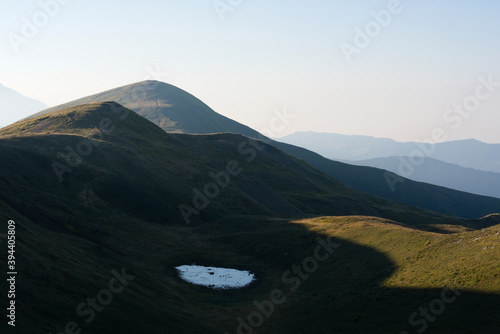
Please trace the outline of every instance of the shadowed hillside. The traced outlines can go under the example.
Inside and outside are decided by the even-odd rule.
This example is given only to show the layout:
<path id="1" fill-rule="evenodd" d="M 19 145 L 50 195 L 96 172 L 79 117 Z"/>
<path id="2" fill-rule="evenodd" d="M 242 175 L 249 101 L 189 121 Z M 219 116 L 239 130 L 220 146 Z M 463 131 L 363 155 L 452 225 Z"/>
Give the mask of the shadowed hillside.
<path id="1" fill-rule="evenodd" d="M 291 145 L 273 141 L 263 136 L 251 128 L 231 120 L 215 112 L 192 95 L 176 87 L 158 81 L 146 81 L 140 83 L 124 86 L 84 98 L 46 110 L 38 115 L 68 107 L 90 102 L 116 101 L 133 110 L 156 124 L 166 131 L 203 134 L 219 132 L 227 132 L 241 134 L 253 138 L 260 139 L 304 161 L 328 175 L 350 187 L 384 198 L 447 214 L 469 219 L 478 218 L 493 213 L 500 212 L 500 199 L 479 196 L 402 178 L 394 174 L 376 168 L 353 166 L 343 163 L 332 161 L 305 149 Z M 389 184 L 388 179 L 393 183 L 393 188 Z"/>
<path id="2" fill-rule="evenodd" d="M 466 221 L 384 200 L 351 189 L 272 146 L 236 134 L 191 135 L 166 133 L 152 123 L 113 101 L 72 107 L 15 124 L 0 131 L 0 220 L 15 220 L 17 247 L 17 333 L 60 333 L 69 328 L 87 333 L 236 333 L 244 331 L 259 333 L 355 333 L 414 332 L 427 326 L 427 333 L 495 333 L 500 327 L 495 309 L 500 299 L 500 279 L 498 267 L 499 237 L 498 216 L 491 216 L 475 221 Z M 193 263 L 250 270 L 258 279 L 251 285 L 239 291 L 214 290 L 189 284 L 178 278 L 175 266 Z M 193 189 L 203 189 L 207 183 L 217 183 L 209 174 L 225 171 L 230 161 L 237 161 L 241 170 L 199 214 L 193 215 L 193 224 L 185 225 L 178 205 L 193 201 Z M 446 309 L 429 322 L 417 314 L 412 323 L 407 320 L 422 307 L 432 304 L 438 297 L 446 300 Z M 298 217 L 307 215 L 307 219 L 277 218 L 281 216 Z M 309 218 L 320 215 L 342 215 L 338 217 Z M 490 226 L 481 231 L 474 227 Z M 7 266 L 2 256 L 0 265 Z M 392 219 L 368 217 L 375 215 Z"/>
<path id="3" fill-rule="evenodd" d="M 12 192 L 4 199 L 13 207 L 24 206 L 23 213 L 37 216 L 36 207 L 42 204 L 38 201 L 29 206 L 29 201 L 22 199 L 23 186 L 28 192 L 35 185 L 44 190 L 49 183 L 52 192 L 56 192 L 62 201 L 61 208 L 71 208 L 75 205 L 87 207 L 117 209 L 121 212 L 162 223 L 182 224 L 187 216 L 189 221 L 209 221 L 223 216 L 244 214 L 289 216 L 306 215 L 334 215 L 361 214 L 394 219 L 412 225 L 427 225 L 429 220 L 452 224 L 469 225 L 467 221 L 385 200 L 351 189 L 315 169 L 270 145 L 235 134 L 192 135 L 168 134 L 152 123 L 114 102 L 104 102 L 71 107 L 17 123 L 0 131 L 0 152 L 6 162 L 1 167 L 6 176 L 22 167 L 30 178 L 13 183 L 5 176 L 5 187 Z M 56 200 L 42 196 L 41 201 L 49 204 Z M 62 211 L 60 221 L 68 221 Z"/>

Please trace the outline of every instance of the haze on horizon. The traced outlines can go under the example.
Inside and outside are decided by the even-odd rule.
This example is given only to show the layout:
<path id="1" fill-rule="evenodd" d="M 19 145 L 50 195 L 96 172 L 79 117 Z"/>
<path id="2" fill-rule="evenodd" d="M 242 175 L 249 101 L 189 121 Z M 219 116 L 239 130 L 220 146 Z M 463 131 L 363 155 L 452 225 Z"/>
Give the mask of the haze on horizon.
<path id="1" fill-rule="evenodd" d="M 286 127 L 274 130 L 274 137 L 281 137 L 297 131 L 311 131 L 393 138 L 399 141 L 422 141 L 432 139 L 433 130 L 442 128 L 448 140 L 473 138 L 490 143 L 500 143 L 499 123 L 500 87 L 493 83 L 500 82 L 500 45 L 493 40 L 500 28 L 500 3 L 490 0 L 477 3 L 447 0 L 436 3 L 429 0 L 411 1 L 323 1 L 317 4 L 280 1 L 245 0 L 229 2 L 225 0 L 189 1 L 122 1 L 30 0 L 19 2 L 0 0 L 3 10 L 0 14 L 0 84 L 52 106 L 123 85 L 148 79 L 155 79 L 173 84 L 200 98 L 217 112 L 260 131 L 269 127 L 277 109 L 295 115 Z M 26 22 L 37 25 L 27 36 Z M 454 106 L 469 103 L 468 111 Z"/>

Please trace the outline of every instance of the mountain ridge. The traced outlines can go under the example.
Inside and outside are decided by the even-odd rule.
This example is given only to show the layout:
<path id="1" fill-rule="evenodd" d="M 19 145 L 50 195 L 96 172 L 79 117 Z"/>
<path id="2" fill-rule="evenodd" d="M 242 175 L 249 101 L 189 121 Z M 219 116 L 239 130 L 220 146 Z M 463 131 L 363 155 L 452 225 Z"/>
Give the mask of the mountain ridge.
<path id="1" fill-rule="evenodd" d="M 353 165 L 367 166 L 384 169 L 418 182 L 423 182 L 470 193 L 485 196 L 500 198 L 500 173 L 480 171 L 475 169 L 462 167 L 457 165 L 448 163 L 432 158 L 425 158 L 422 163 L 415 167 L 411 166 L 409 157 L 387 157 L 385 158 L 376 158 L 367 160 L 351 161 L 345 161 Z"/>
<path id="2" fill-rule="evenodd" d="M 45 113 L 72 106 L 93 102 L 114 101 L 128 108 L 149 119 L 167 132 L 193 133 L 204 134 L 222 132 L 239 133 L 251 137 L 257 136 L 257 132 L 247 127 L 242 132 L 240 124 L 214 111 L 199 99 L 185 91 L 170 84 L 152 80 L 148 80 L 139 83 L 127 85 L 82 98 L 51 108 L 42 111 L 31 116 L 35 117 Z M 189 105 L 189 110 L 185 109 L 184 104 Z M 162 95 L 168 96 L 168 99 L 162 98 Z M 217 120 L 212 116 L 217 114 Z M 236 132 L 237 127 L 241 132 Z"/>
<path id="3" fill-rule="evenodd" d="M 311 131 L 299 132 L 280 138 L 281 141 L 295 145 L 302 146 L 331 159 L 343 161 L 350 161 L 365 160 L 383 157 L 398 156 L 409 156 L 415 154 L 432 158 L 464 167 L 490 172 L 500 172 L 500 144 L 483 142 L 473 138 L 432 144 L 420 142 L 400 142 L 387 138 L 379 138 L 370 136 L 346 135 L 327 133 L 319 133 Z"/>
<path id="4" fill-rule="evenodd" d="M 114 102 L 100 102 L 69 107 L 19 122 L 0 130 L 0 140 L 41 156 L 37 160 L 52 161 L 44 170 L 52 166 L 56 175 L 40 177 L 48 182 L 57 175 L 62 181 L 62 185 L 73 183 L 72 188 L 86 192 L 85 203 L 97 202 L 108 206 L 98 198 L 110 198 L 107 194 L 117 192 L 110 204 L 119 204 L 123 212 L 139 212 L 142 206 L 150 207 L 148 217 L 157 211 L 157 221 L 166 217 L 181 224 L 186 216 L 178 206 L 185 205 L 198 214 L 190 215 L 196 220 L 209 221 L 220 216 L 248 213 L 266 215 L 356 214 L 377 215 L 418 225 L 430 219 L 467 226 L 467 221 L 389 201 L 354 190 L 275 147 L 238 134 L 229 133 L 202 135 L 167 133 L 150 121 Z M 207 200 L 208 195 L 199 195 L 207 185 L 217 181 L 212 175 L 218 175 L 227 169 L 228 164 L 235 161 L 242 172 L 220 191 L 220 202 Z M 196 198 L 211 203 L 201 210 L 193 204 Z M 135 176 L 148 186 L 145 191 L 136 181 Z M 161 175 L 162 180 L 153 181 L 152 175 Z M 236 202 L 247 203 L 238 206 L 228 204 Z M 134 179 L 130 175 L 130 170 L 135 170 Z M 126 168 L 114 161 L 126 163 Z M 103 119 L 106 127 L 102 129 Z"/>
<path id="5" fill-rule="evenodd" d="M 124 106 L 130 105 L 132 109 L 164 129 L 169 129 L 177 132 L 194 131 L 202 126 L 201 133 L 224 132 L 238 133 L 252 138 L 259 139 L 280 149 L 285 152 L 305 161 L 310 165 L 352 188 L 366 192 L 379 197 L 408 204 L 422 208 L 468 219 L 478 218 L 493 213 L 500 212 L 500 200 L 456 191 L 442 187 L 416 182 L 406 179 L 391 187 L 386 179 L 401 180 L 396 174 L 369 167 L 352 166 L 347 164 L 329 160 L 311 151 L 284 143 L 277 142 L 267 138 L 253 129 L 231 120 L 228 124 L 227 118 L 215 112 L 205 105 L 201 111 L 199 105 L 201 101 L 190 94 L 171 85 L 155 81 L 146 81 L 109 90 L 103 93 L 93 95 L 55 107 L 34 115 L 35 116 L 84 102 L 97 102 L 111 99 L 115 101 L 125 101 Z M 203 128 L 204 123 L 203 119 L 193 119 L 187 116 L 180 117 L 180 113 L 184 112 L 189 114 L 191 109 L 203 113 L 205 118 L 211 118 L 210 126 Z M 177 107 L 171 102 L 179 101 L 178 95 L 182 96 L 184 105 Z M 165 106 L 157 107 L 156 102 L 160 96 Z M 168 95 L 173 91 L 173 96 Z"/>

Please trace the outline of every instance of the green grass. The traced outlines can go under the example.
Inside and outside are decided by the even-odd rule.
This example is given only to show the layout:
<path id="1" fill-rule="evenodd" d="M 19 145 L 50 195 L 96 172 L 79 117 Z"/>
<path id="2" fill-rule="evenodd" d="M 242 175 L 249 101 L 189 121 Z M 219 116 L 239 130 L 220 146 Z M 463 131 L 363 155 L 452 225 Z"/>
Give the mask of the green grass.
<path id="1" fill-rule="evenodd" d="M 394 288 L 402 287 L 411 288 L 441 288 L 445 283 L 471 290 L 489 293 L 493 292 L 500 293 L 500 266 L 498 259 L 500 248 L 500 225 L 495 226 L 476 231 L 461 228 L 458 232 L 456 226 L 443 226 L 443 228 L 453 231 L 452 234 L 427 232 L 401 226 L 392 222 L 375 218 L 355 217 L 335 217 L 298 221 L 312 231 L 344 239 L 375 250 L 384 254 L 396 264 L 397 270 L 388 279 L 384 281 L 383 286 Z"/>
<path id="2" fill-rule="evenodd" d="M 73 218 L 73 226 L 80 232 L 64 231 L 56 232 L 17 215 L 19 243 L 19 271 L 24 275 L 18 282 L 20 306 L 18 312 L 23 316 L 22 331 L 29 332 L 43 328 L 54 331 L 61 329 L 68 320 L 76 320 L 86 333 L 133 332 L 164 333 L 166 327 L 170 333 L 236 333 L 237 317 L 246 317 L 256 310 L 253 301 L 261 302 L 269 298 L 271 291 L 279 288 L 285 293 L 286 303 L 280 305 L 258 330 L 259 333 L 303 333 L 308 330 L 317 333 L 386 333 L 412 329 L 407 320 L 411 314 L 440 296 L 442 289 L 451 285 L 462 293 L 430 327 L 428 333 L 494 333 L 500 326 L 495 310 L 500 300 L 500 282 L 498 274 L 499 225 L 478 231 L 466 231 L 450 234 L 440 234 L 412 229 L 393 222 L 371 217 L 322 217 L 313 219 L 293 220 L 259 217 L 230 217 L 192 228 L 153 224 L 116 213 L 111 216 L 97 212 L 89 212 L 85 218 Z M 250 270 L 256 274 L 257 281 L 249 287 L 236 291 L 218 291 L 192 285 L 179 279 L 174 266 L 193 263 Z M 111 276 L 109 271 L 124 267 L 136 278 L 124 292 L 116 296 L 111 304 L 88 326 L 75 312 L 76 306 L 105 287 Z M 291 284 L 282 282 L 283 273 L 313 255 L 318 237 L 323 238 L 332 236 L 341 246 L 305 280 L 296 291 L 291 291 Z M 479 243 L 473 244 L 472 240 L 481 236 Z"/>
<path id="3" fill-rule="evenodd" d="M 279 306 L 256 333 L 397 333 L 410 329 L 407 318 L 420 307 L 439 297 L 442 289 L 449 284 L 459 288 L 462 294 L 429 328 L 428 333 L 496 333 L 500 327 L 495 311 L 500 300 L 498 215 L 475 221 L 468 221 L 384 200 L 348 188 L 304 163 L 268 145 L 250 164 L 237 151 L 237 146 L 248 138 L 231 134 L 197 135 L 168 134 L 132 112 L 124 121 L 113 110 L 113 104 L 105 103 L 72 108 L 4 128 L 0 134 L 0 221 L 14 219 L 17 223 L 18 299 L 19 333 L 60 333 L 68 321 L 75 320 L 88 333 L 236 333 L 236 317 L 246 317 L 256 309 L 252 302 L 268 299 L 274 289 L 285 291 L 287 302 Z M 247 288 L 236 291 L 217 291 L 188 284 L 177 277 L 175 266 L 192 263 L 246 269 L 256 273 L 257 281 Z M 223 170 L 229 160 L 239 160 L 244 171 L 200 214 L 197 223 L 186 227 L 176 206 L 192 200 L 191 188 L 202 187 L 210 180 L 208 173 Z M 88 324 L 74 312 L 78 305 L 107 286 L 113 270 L 124 268 L 137 278 Z M 341 246 L 293 292 L 282 278 L 284 273 L 314 254 L 319 238 L 333 237 Z M 63 150 L 91 138 L 101 142 L 60 184 L 51 167 L 53 161 L 64 162 Z M 102 118 L 111 118 L 116 130 L 98 140 L 98 124 Z M 284 210 L 295 209 L 293 217 L 280 218 Z M 5 257 L 0 257 L 0 266 L 6 266 Z M 490 226 L 479 231 L 474 227 Z"/>

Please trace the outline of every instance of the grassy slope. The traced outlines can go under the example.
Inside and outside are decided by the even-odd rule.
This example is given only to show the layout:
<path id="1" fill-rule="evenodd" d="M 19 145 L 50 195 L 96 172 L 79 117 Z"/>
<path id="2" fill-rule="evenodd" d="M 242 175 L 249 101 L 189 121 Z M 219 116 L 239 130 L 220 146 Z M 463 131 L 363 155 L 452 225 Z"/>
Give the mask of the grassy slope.
<path id="1" fill-rule="evenodd" d="M 477 231 L 459 225 L 494 225 L 498 216 L 466 224 L 455 219 L 373 198 L 349 189 L 272 147 L 267 147 L 253 163 L 244 165 L 245 172 L 204 213 L 203 219 L 250 213 L 266 214 L 271 208 L 250 198 L 257 193 L 248 187 L 261 179 L 298 209 L 357 213 L 376 211 L 404 218 L 399 222 L 363 217 L 329 217 L 301 220 L 249 217 L 229 217 L 192 227 L 170 224 L 178 211 L 175 204 L 179 200 L 189 199 L 191 187 L 204 183 L 209 170 L 217 171 L 230 159 L 242 159 L 234 149 L 244 137 L 229 134 L 204 136 L 169 135 L 133 113 L 123 120 L 118 119 L 126 110 L 114 104 L 104 103 L 69 109 L 2 130 L 0 142 L 1 177 L 0 220 L 16 219 L 18 244 L 18 304 L 19 333 L 62 331 L 68 321 L 74 320 L 88 333 L 207 333 L 236 332 L 236 317 L 245 317 L 256 309 L 251 302 L 268 299 L 270 291 L 279 288 L 286 292 L 287 301 L 259 328 L 258 333 L 332 333 L 387 333 L 409 329 L 408 316 L 440 295 L 441 287 L 454 283 L 463 293 L 429 329 L 427 333 L 493 333 L 500 328 L 495 311 L 499 301 L 498 252 L 498 225 Z M 258 281 L 248 288 L 238 291 L 215 291 L 187 284 L 176 277 L 175 266 L 190 263 L 241 268 L 257 273 Z M 75 313 L 76 306 L 106 287 L 112 271 L 122 268 L 137 278 L 88 324 Z M 342 246 L 293 292 L 281 278 L 284 272 L 313 254 L 318 237 L 332 236 Z M 85 137 L 101 143 L 62 183 L 57 182 L 50 167 L 53 158 L 62 161 L 60 153 L 67 144 L 74 147 Z M 101 140 L 95 124 L 108 116 L 117 128 Z M 444 233 L 440 234 L 409 228 L 412 224 Z M 324 201 L 312 200 L 321 192 Z M 304 197 L 305 185 L 313 191 Z M 0 266 L 6 265 L 2 256 Z"/>
<path id="2" fill-rule="evenodd" d="M 500 297 L 500 281 L 498 263 L 500 226 L 495 226 L 479 231 L 465 231 L 454 234 L 440 234 L 415 230 L 377 218 L 363 217 L 330 217 L 293 221 L 252 217 L 231 217 L 193 228 L 158 225 L 117 214 L 73 218 L 78 231 L 70 234 L 51 231 L 14 212 L 1 213 L 1 219 L 15 219 L 18 224 L 18 264 L 21 274 L 18 278 L 18 333 L 61 331 L 67 321 L 76 321 L 86 333 L 166 333 L 237 333 L 237 317 L 247 318 L 256 309 L 252 302 L 268 300 L 272 290 L 281 289 L 285 294 L 286 302 L 276 307 L 275 312 L 258 328 L 257 333 L 398 333 L 404 329 L 415 334 L 418 327 L 409 326 L 407 319 L 411 314 L 440 296 L 443 287 L 452 286 L 462 293 L 435 322 L 429 323 L 428 333 L 497 333 L 500 327 L 496 312 Z M 174 266 L 191 263 L 247 269 L 255 273 L 258 280 L 251 286 L 238 291 L 217 291 L 188 284 L 177 278 Z M 76 314 L 76 306 L 108 285 L 112 269 L 119 270 L 124 267 L 127 273 L 136 277 L 122 293 L 115 295 L 113 301 L 88 324 Z M 297 290 L 291 291 L 291 284 L 282 282 L 282 274 L 312 255 L 318 243 L 316 237 L 332 236 L 341 246 L 304 281 Z"/>
<path id="3" fill-rule="evenodd" d="M 194 96 L 174 86 L 155 81 L 147 81 L 121 87 L 73 101 L 44 111 L 37 115 L 80 104 L 92 102 L 115 101 L 133 110 L 156 124 L 166 131 L 172 132 L 195 133 L 206 133 L 226 132 L 242 134 L 249 137 L 263 139 L 270 144 L 305 161 L 309 164 L 350 187 L 384 198 L 447 214 L 469 219 L 473 219 L 493 213 L 500 212 L 500 199 L 476 195 L 406 179 L 401 183 L 396 183 L 394 192 L 388 185 L 385 171 L 377 168 L 354 166 L 330 160 L 308 150 L 291 145 L 277 142 L 265 138 L 255 130 L 218 114 Z M 388 173 L 392 179 L 399 178 L 396 174 Z"/>
<path id="4" fill-rule="evenodd" d="M 328 235 L 353 242 L 387 255 L 392 262 L 396 264 L 394 273 L 383 282 L 382 286 L 393 288 L 403 287 L 414 288 L 440 288 L 444 282 L 465 289 L 486 292 L 500 292 L 500 266 L 498 260 L 500 241 L 500 224 L 476 231 L 448 226 L 444 228 L 445 233 L 437 233 L 417 230 L 399 225 L 391 221 L 375 218 L 356 216 L 347 217 L 326 217 L 294 222 L 305 226 L 310 230 L 319 234 Z"/>
<path id="5" fill-rule="evenodd" d="M 32 172 L 26 171 L 36 183 L 54 184 L 50 188 L 66 201 L 72 198 L 79 204 L 98 208 L 110 205 L 130 214 L 159 222 L 182 223 L 182 219 L 178 206 L 182 204 L 191 204 L 194 196 L 193 188 L 200 189 L 213 180 L 208 176 L 210 172 L 216 173 L 225 170 L 229 161 L 237 161 L 243 171 L 197 216 L 193 216 L 193 220 L 209 221 L 228 215 L 249 214 L 297 216 L 301 214 L 326 215 L 363 214 L 394 219 L 412 225 L 427 225 L 431 220 L 435 222 L 464 225 L 475 223 L 389 201 L 351 189 L 300 161 L 271 146 L 260 143 L 264 149 L 256 154 L 255 160 L 248 162 L 251 155 L 238 153 L 238 147 L 244 143 L 246 149 L 250 148 L 249 139 L 240 135 L 229 134 L 197 135 L 168 134 L 147 120 L 115 103 L 108 102 L 72 107 L 15 124 L 0 131 L 0 153 L 10 157 L 4 167 L 5 175 L 17 165 L 30 166 L 37 163 L 40 167 Z M 82 140 L 90 140 L 95 144 L 92 151 L 73 172 L 64 175 L 64 182 L 59 183 L 50 165 L 54 161 L 65 163 L 64 154 L 68 146 L 77 149 Z M 116 130 L 109 134 L 99 133 L 99 123 L 106 118 L 111 121 Z M 29 182 L 21 181 L 16 185 L 6 182 L 15 194 L 20 183 L 29 190 Z"/>
<path id="6" fill-rule="evenodd" d="M 440 234 L 411 229 L 390 221 L 367 217 L 324 217 L 290 222 L 257 222 L 243 219 L 236 229 L 231 229 L 220 237 L 220 229 L 227 229 L 228 221 L 223 221 L 219 230 L 207 226 L 202 232 L 217 235 L 217 240 L 225 240 L 229 244 L 245 243 L 245 249 L 253 250 L 258 258 L 274 262 L 272 278 L 274 287 L 286 291 L 290 304 L 286 304 L 270 319 L 259 333 L 276 333 L 280 332 L 301 333 L 307 332 L 322 333 L 398 333 L 403 330 L 414 332 L 421 327 L 411 327 L 407 319 L 411 314 L 440 296 L 442 289 L 447 286 L 457 288 L 461 293 L 456 302 L 447 307 L 446 311 L 436 322 L 429 324 L 429 333 L 497 333 L 500 327 L 494 304 L 500 300 L 500 268 L 497 261 L 500 244 L 500 229 L 499 225 L 480 231 L 466 231 L 450 234 Z M 283 272 L 300 263 L 312 254 L 317 243 L 314 238 L 318 235 L 334 237 L 340 246 L 331 259 L 319 264 L 319 269 L 311 274 L 294 293 L 290 291 L 290 285 L 283 284 L 280 278 Z M 253 311 L 251 306 L 239 314 L 243 317 Z M 266 237 L 259 236 L 259 230 L 265 231 Z"/>

